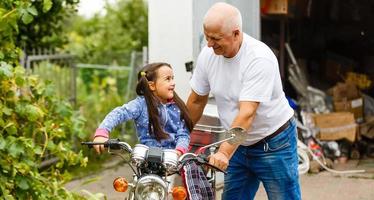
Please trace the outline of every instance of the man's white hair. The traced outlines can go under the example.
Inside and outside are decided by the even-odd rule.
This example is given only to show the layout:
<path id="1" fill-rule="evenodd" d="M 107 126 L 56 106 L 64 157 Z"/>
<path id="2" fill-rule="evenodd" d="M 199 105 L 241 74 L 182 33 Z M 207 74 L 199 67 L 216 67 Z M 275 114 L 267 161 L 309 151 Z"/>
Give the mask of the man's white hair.
<path id="1" fill-rule="evenodd" d="M 242 32 L 242 17 L 240 11 L 236 8 L 234 7 L 236 11 L 236 14 L 234 16 L 226 18 L 223 22 L 222 29 L 223 32 L 225 33 L 229 33 L 235 29 L 241 30 L 239 31 Z"/>
<path id="2" fill-rule="evenodd" d="M 221 31 L 224 33 L 232 33 L 230 32 L 236 29 L 242 31 L 242 17 L 240 11 L 235 7 L 229 4 L 222 2 L 220 2 L 213 5 L 204 16 L 204 25 L 208 18 L 212 19 L 219 19 L 221 24 Z"/>

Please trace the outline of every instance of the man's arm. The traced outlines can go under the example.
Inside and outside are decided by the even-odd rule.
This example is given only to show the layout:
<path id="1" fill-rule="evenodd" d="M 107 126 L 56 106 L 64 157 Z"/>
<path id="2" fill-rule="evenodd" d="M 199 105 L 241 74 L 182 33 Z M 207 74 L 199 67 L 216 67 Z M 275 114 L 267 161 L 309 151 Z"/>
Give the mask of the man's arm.
<path id="1" fill-rule="evenodd" d="M 249 130 L 251 126 L 254 119 L 257 108 L 259 104 L 258 102 L 251 102 L 248 101 L 244 102 L 240 102 L 239 105 L 239 112 L 237 116 L 235 118 L 231 126 L 232 127 L 240 127 L 244 129 L 245 130 Z M 227 142 L 223 142 L 220 146 L 217 152 L 210 157 L 209 162 L 211 164 L 223 170 L 227 168 L 229 161 L 229 160 L 237 148 L 240 144 L 238 144 L 232 145 Z"/>
<path id="2" fill-rule="evenodd" d="M 208 100 L 208 96 L 210 95 L 201 96 L 192 90 L 187 101 L 187 107 L 190 114 L 193 125 L 195 125 L 201 117 L 203 113 L 204 108 L 206 105 Z"/>
<path id="3" fill-rule="evenodd" d="M 231 127 L 241 127 L 246 130 L 248 130 L 251 126 L 256 113 L 257 108 L 259 104 L 259 102 L 244 101 L 239 103 L 239 112 L 232 124 Z"/>

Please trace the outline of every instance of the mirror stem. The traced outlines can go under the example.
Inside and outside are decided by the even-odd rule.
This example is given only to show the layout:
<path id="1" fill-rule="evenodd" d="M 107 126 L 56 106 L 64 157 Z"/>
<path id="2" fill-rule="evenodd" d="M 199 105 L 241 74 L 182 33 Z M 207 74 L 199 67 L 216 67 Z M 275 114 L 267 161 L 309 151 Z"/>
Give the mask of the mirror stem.
<path id="1" fill-rule="evenodd" d="M 199 148 L 196 152 L 198 154 L 202 153 L 203 151 L 209 147 L 217 145 L 226 141 L 233 140 L 231 139 L 235 138 L 235 134 L 232 134 L 231 137 L 225 139 L 211 144 L 204 146 Z"/>

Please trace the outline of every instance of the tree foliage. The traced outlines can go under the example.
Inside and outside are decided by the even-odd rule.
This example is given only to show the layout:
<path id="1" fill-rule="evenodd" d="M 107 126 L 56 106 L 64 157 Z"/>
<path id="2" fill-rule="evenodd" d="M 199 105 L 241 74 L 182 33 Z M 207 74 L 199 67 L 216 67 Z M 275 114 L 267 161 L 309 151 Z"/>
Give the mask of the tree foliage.
<path id="1" fill-rule="evenodd" d="M 69 35 L 70 41 L 66 48 L 70 52 L 80 58 L 80 62 L 86 63 L 103 64 L 110 64 L 129 65 L 131 51 L 141 51 L 143 46 L 147 46 L 148 42 L 148 19 L 147 4 L 142 0 L 119 0 L 114 4 L 107 4 L 105 9 L 107 13 L 103 16 L 98 14 L 89 19 L 78 16 L 74 16 L 70 21 L 71 26 Z"/>
<path id="2" fill-rule="evenodd" d="M 21 47 L 34 45 L 41 46 L 49 44 L 54 45 L 58 44 L 59 25 L 68 9 L 73 8 L 76 1 L 70 0 L 1 0 L 0 5 L 0 139 L 0 197 L 7 199 L 72 199 L 81 198 L 64 189 L 62 185 L 68 175 L 64 169 L 69 166 L 85 166 L 87 159 L 83 157 L 81 152 L 77 153 L 72 150 L 76 139 L 82 136 L 83 119 L 73 110 L 69 103 L 57 98 L 50 82 L 42 82 L 35 76 L 27 75 L 22 67 L 18 63 Z M 40 165 L 50 156 L 54 156 L 58 160 L 57 164 L 47 169 L 41 170 Z"/>
<path id="3" fill-rule="evenodd" d="M 67 38 L 63 33 L 63 29 L 66 18 L 74 13 L 74 10 L 79 0 L 2 0 L 0 3 L 0 59 L 9 62 L 17 61 L 20 52 L 20 48 L 25 50 L 35 48 L 51 48 L 60 47 L 67 42 Z"/>

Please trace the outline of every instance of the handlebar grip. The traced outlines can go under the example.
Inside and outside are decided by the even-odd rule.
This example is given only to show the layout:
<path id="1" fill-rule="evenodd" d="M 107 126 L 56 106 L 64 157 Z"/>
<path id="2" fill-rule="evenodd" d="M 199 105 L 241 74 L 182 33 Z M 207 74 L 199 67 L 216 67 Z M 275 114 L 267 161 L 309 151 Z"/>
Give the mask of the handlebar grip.
<path id="1" fill-rule="evenodd" d="M 101 142 L 81 142 L 81 145 L 93 146 L 94 145 L 105 145 L 105 143 Z"/>
<path id="2" fill-rule="evenodd" d="M 90 148 L 91 148 L 95 145 L 104 145 L 105 148 L 109 148 L 108 147 L 112 149 L 119 150 L 121 149 L 121 145 L 119 144 L 120 140 L 118 139 L 110 139 L 105 142 L 81 142 L 82 145 L 86 145 Z"/>
<path id="3" fill-rule="evenodd" d="M 91 142 L 81 142 L 81 145 L 87 145 L 89 149 L 90 148 L 91 148 L 95 145 L 102 145 L 105 143 Z"/>

